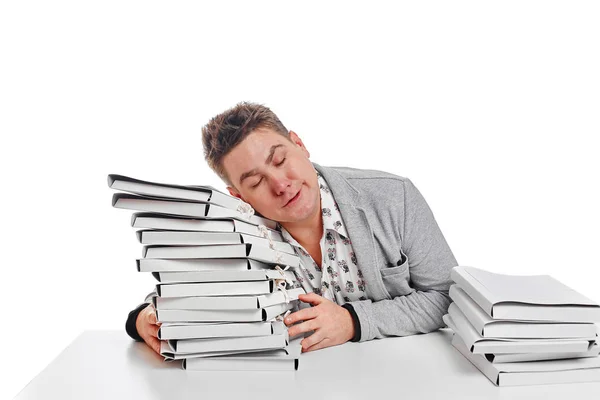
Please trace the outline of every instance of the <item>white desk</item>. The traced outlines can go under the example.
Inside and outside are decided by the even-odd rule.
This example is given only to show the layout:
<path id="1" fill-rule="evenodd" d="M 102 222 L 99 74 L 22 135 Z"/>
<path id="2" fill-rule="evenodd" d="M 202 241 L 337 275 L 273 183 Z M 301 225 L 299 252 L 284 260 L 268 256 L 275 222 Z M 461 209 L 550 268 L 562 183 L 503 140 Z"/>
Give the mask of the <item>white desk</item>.
<path id="1" fill-rule="evenodd" d="M 180 362 L 167 363 L 143 343 L 136 343 L 121 331 L 85 331 L 17 395 L 16 399 L 195 399 L 279 399 L 283 400 L 300 399 L 306 400 L 325 399 L 435 399 L 567 399 L 576 396 L 583 399 L 600 399 L 600 382 L 497 388 L 450 344 L 452 332 L 446 328 L 431 334 L 389 338 L 361 343 L 351 343 L 302 354 L 298 371 L 284 372 L 215 372 L 186 371 L 181 369 Z"/>

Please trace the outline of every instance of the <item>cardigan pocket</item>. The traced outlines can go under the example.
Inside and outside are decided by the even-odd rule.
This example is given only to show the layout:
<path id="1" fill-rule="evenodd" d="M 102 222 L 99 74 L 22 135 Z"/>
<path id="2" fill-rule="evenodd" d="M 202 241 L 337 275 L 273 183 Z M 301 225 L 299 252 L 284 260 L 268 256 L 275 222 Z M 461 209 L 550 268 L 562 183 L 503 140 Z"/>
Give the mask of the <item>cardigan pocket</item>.
<path id="1" fill-rule="evenodd" d="M 380 270 L 385 288 L 389 294 L 391 298 L 407 295 L 416 290 L 410 286 L 410 274 L 408 261 L 404 255 L 403 257 L 404 262 L 399 265 L 392 267 L 388 267 Z M 397 262 L 402 262 L 402 259 Z"/>

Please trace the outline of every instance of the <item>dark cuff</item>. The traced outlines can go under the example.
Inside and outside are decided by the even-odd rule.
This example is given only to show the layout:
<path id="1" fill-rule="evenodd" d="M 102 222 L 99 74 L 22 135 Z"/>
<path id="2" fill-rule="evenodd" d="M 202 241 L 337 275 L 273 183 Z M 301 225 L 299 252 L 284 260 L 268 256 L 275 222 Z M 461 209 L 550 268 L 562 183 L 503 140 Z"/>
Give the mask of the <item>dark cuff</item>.
<path id="1" fill-rule="evenodd" d="M 127 319 L 126 324 L 126 331 L 129 336 L 133 339 L 139 342 L 143 342 L 144 341 L 138 333 L 136 325 L 136 321 L 138 316 L 141 311 L 147 307 L 151 303 L 142 303 L 135 309 L 130 312 Z"/>
<path id="2" fill-rule="evenodd" d="M 356 313 L 352 305 L 348 303 L 345 303 L 342 307 L 348 310 L 351 315 L 354 325 L 354 335 L 353 339 L 350 340 L 353 342 L 359 342 L 361 337 L 361 329 L 360 322 Z"/>

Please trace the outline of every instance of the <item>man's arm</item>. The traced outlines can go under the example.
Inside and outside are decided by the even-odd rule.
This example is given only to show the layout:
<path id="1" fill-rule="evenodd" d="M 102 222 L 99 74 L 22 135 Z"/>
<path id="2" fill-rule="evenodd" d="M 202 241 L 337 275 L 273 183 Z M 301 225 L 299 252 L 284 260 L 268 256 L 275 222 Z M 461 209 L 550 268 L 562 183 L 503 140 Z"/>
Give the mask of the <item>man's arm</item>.
<path id="1" fill-rule="evenodd" d="M 351 302 L 360 323 L 360 342 L 388 336 L 404 336 L 431 332 L 445 326 L 442 317 L 446 313 L 451 302 L 448 294 L 451 283 L 450 274 L 451 269 L 458 264 L 439 227 L 430 208 L 421 194 L 410 180 L 406 179 L 404 183 L 404 227 L 402 249 L 407 256 L 412 286 L 417 290 L 407 295 L 374 302 L 370 300 Z"/>

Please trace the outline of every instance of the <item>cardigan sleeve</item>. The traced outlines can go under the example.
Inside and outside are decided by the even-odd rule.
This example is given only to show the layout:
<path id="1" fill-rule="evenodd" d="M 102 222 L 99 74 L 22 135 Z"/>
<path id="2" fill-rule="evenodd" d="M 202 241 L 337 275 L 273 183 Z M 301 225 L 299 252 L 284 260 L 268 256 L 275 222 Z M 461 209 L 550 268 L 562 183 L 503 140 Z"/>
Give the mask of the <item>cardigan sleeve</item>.
<path id="1" fill-rule="evenodd" d="M 366 300 L 351 302 L 361 326 L 360 342 L 388 336 L 404 336 L 431 332 L 445 326 L 442 317 L 446 313 L 451 302 L 448 292 L 451 284 L 450 273 L 452 268 L 456 266 L 457 262 L 438 225 L 430 208 L 421 193 L 409 179 L 405 178 L 403 182 L 404 212 L 401 249 L 406 255 L 408 261 L 411 285 L 415 290 L 409 294 L 379 301 Z"/>

